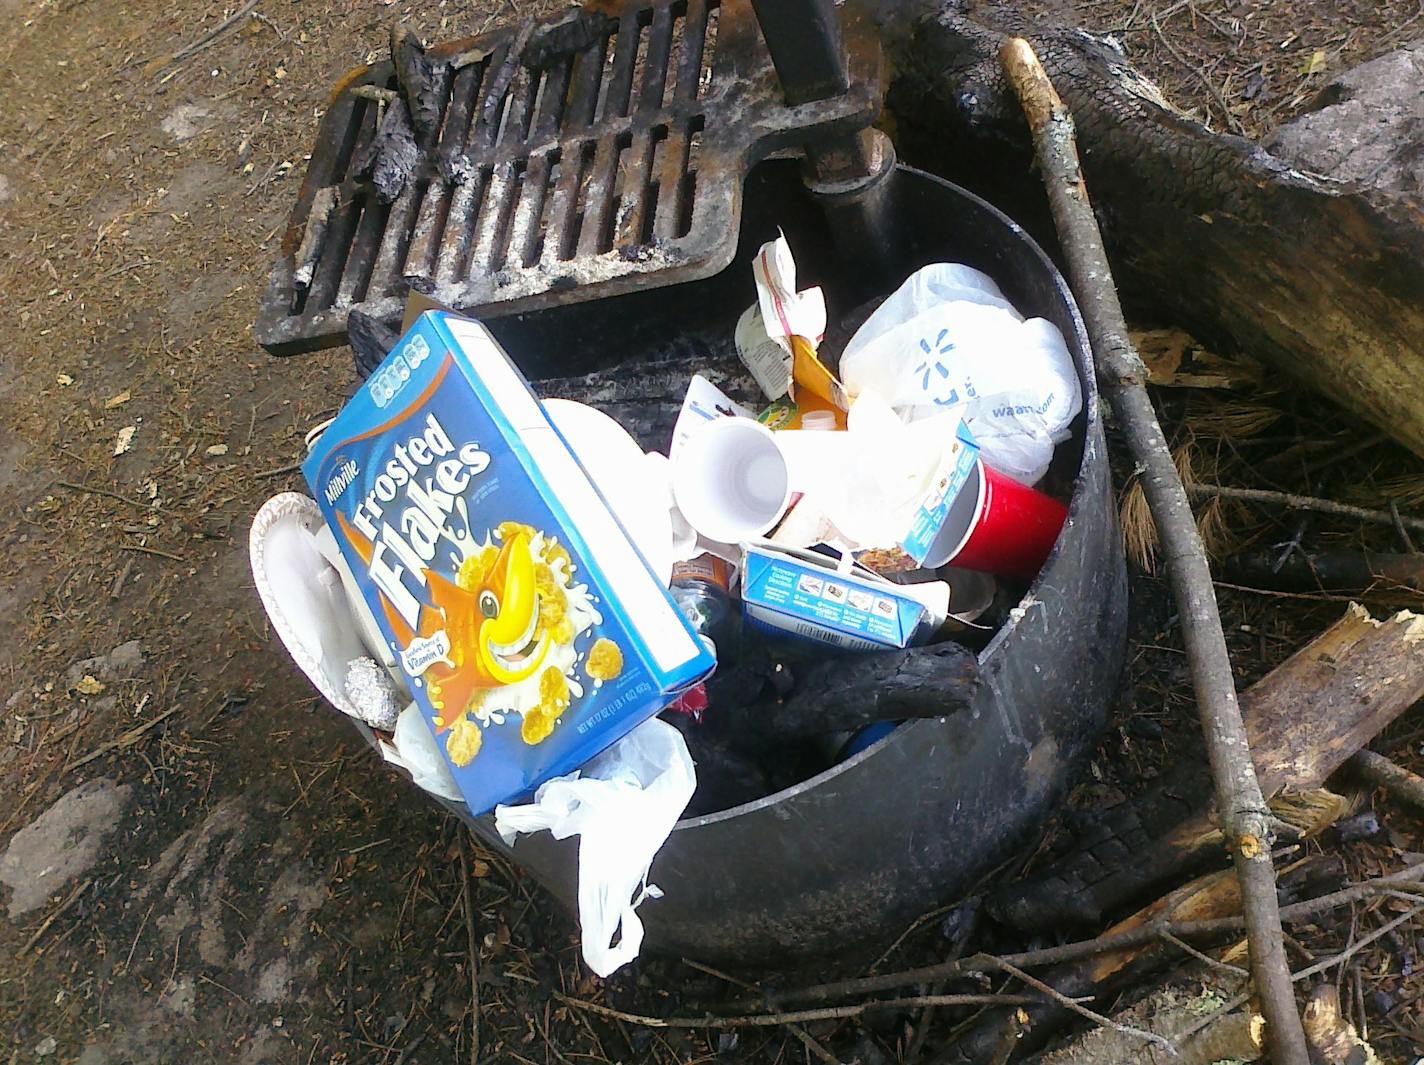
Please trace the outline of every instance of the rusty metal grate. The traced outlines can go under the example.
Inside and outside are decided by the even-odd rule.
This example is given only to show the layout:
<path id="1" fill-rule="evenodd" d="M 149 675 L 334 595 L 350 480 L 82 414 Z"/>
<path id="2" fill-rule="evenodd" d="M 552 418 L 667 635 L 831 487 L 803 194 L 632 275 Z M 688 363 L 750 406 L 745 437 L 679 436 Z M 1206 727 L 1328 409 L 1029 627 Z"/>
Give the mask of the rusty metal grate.
<path id="1" fill-rule="evenodd" d="M 387 321 L 399 318 L 410 286 L 456 308 L 496 316 L 710 275 L 726 265 L 735 253 L 742 181 L 751 164 L 775 151 L 870 124 L 880 104 L 879 51 L 868 28 L 852 21 L 846 28 L 852 88 L 843 95 L 792 107 L 785 104 L 748 0 L 632 0 L 615 19 L 589 12 L 590 27 L 569 50 L 527 59 L 528 26 L 437 45 L 428 52 L 438 65 L 485 53 L 443 80 L 438 131 L 423 149 L 413 177 L 394 201 L 385 205 L 369 186 L 348 181 L 354 163 L 377 132 L 377 102 L 351 91 L 359 86 L 396 87 L 390 62 L 355 70 L 339 85 L 326 112 L 255 330 L 258 341 L 275 355 L 291 354 L 344 342 L 346 317 L 353 308 Z M 342 186 L 308 285 L 295 283 L 296 257 L 315 198 Z M 511 47 L 522 49 L 520 61 L 509 79 Z"/>

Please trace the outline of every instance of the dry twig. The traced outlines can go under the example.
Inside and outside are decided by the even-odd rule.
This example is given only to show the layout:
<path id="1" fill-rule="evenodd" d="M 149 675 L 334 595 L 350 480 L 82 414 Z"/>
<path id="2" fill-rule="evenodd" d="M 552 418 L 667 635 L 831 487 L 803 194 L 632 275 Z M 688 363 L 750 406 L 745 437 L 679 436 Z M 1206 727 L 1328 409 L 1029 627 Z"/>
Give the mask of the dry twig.
<path id="1" fill-rule="evenodd" d="M 1393 513 L 1348 505 L 1320 498 L 1267 490 L 1242 488 L 1198 483 L 1188 487 L 1190 495 L 1271 504 L 1299 510 L 1306 510 L 1410 529 L 1424 531 L 1424 519 L 1403 516 Z"/>
<path id="2" fill-rule="evenodd" d="M 1179 1052 L 1171 1040 L 1151 1032 L 1116 1022 L 1106 1016 L 1096 1012 L 1011 964 L 998 959 L 995 963 L 1000 970 L 1040 992 L 1067 1009 L 1103 1027 L 1160 1047 L 1174 1057 L 1179 1056 Z"/>
<path id="3" fill-rule="evenodd" d="M 708 1015 L 699 1017 L 683 1016 L 664 1018 L 630 1013 L 597 1003 L 568 996 L 554 991 L 554 998 L 566 1005 L 613 1019 L 650 1028 L 707 1029 L 719 1030 L 752 1027 L 766 1027 L 856 1017 L 868 1012 L 886 1009 L 902 1009 L 921 1006 L 1017 1006 L 1038 1003 L 1039 996 L 1003 994 L 926 995 L 880 1000 L 841 1006 L 783 1012 L 728 1016 Z M 1079 1005 L 1079 1000 L 1060 996 L 1072 1008 Z"/>
<path id="4" fill-rule="evenodd" d="M 65 913 L 93 883 L 92 877 L 81 882 L 65 899 L 43 922 L 16 953 L 16 957 L 22 956 L 34 947 L 59 917 Z"/>
<path id="5" fill-rule="evenodd" d="M 1218 811 L 1240 884 L 1254 979 L 1268 1027 L 1267 1035 L 1276 1065 L 1307 1065 L 1309 1058 L 1285 953 L 1270 849 L 1272 834 L 1270 815 L 1255 772 L 1215 598 L 1211 574 L 1186 493 L 1146 389 L 1146 370 L 1131 344 L 1094 213 L 1082 178 L 1072 119 L 1027 41 L 1017 38 L 1006 42 L 999 56 L 1028 119 L 1052 211 L 1068 263 L 1070 277 L 1091 338 L 1097 374 L 1140 469 L 1152 516 L 1157 524 L 1180 617 L 1216 790 Z"/>
<path id="6" fill-rule="evenodd" d="M 460 863 L 462 883 L 462 903 L 467 934 L 467 941 L 470 965 L 471 1009 L 471 1065 L 478 1065 L 480 1053 L 480 1021 L 481 1007 L 478 982 L 478 943 L 474 918 L 474 908 L 471 885 L 471 865 L 468 852 L 469 845 L 467 830 L 461 825 L 457 830 L 460 841 Z"/>
<path id="7" fill-rule="evenodd" d="M 821 1042 L 811 1035 L 800 1025 L 788 1023 L 784 1027 L 805 1046 L 806 1050 L 828 1065 L 840 1065 L 839 1061 Z M 759 991 L 758 986 L 689 958 L 682 958 L 683 964 L 747 991 L 754 992 Z"/>
<path id="8" fill-rule="evenodd" d="M 236 26 L 258 6 L 261 0 L 248 0 L 244 5 L 204 35 L 165 58 L 154 60 L 148 64 L 149 71 L 153 72 L 173 64 L 181 63 L 214 43 Z"/>
<path id="9" fill-rule="evenodd" d="M 1424 905 L 1420 905 L 1400 915 L 1369 935 L 1351 944 L 1346 950 L 1315 963 L 1291 974 L 1292 981 L 1297 982 L 1324 971 L 1347 960 L 1362 949 L 1391 932 L 1398 926 L 1411 920 L 1424 910 Z M 1178 1035 L 1183 1041 L 1243 1004 L 1252 996 L 1249 992 L 1240 993 Z"/>
<path id="10" fill-rule="evenodd" d="M 179 707 L 175 705 L 147 722 L 129 729 L 113 740 L 109 741 L 77 760 L 66 764 L 60 774 L 61 778 L 70 771 L 86 764 L 114 750 L 126 748 L 134 743 L 146 733 L 178 711 Z"/>

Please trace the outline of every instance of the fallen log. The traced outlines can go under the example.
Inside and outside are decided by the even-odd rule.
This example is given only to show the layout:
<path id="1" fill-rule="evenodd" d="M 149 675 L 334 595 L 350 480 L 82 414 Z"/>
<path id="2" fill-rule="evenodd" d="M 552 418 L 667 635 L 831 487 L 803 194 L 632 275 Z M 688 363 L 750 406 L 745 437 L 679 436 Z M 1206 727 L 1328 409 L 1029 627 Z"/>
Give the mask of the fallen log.
<path id="1" fill-rule="evenodd" d="M 1241 696 L 1241 709 L 1263 793 L 1276 797 L 1286 790 L 1318 788 L 1337 768 L 1424 695 L 1424 656 L 1418 653 L 1424 637 L 1424 617 L 1404 610 L 1381 622 L 1353 603 L 1343 617 Z M 1188 764 L 1142 795 L 1107 810 L 1071 852 L 1028 881 L 1005 886 L 990 901 L 990 910 L 999 920 L 1025 930 L 1045 930 L 1067 924 L 1100 925 L 1107 915 L 1198 864 L 1222 854 L 1221 837 L 1209 812 L 1210 789 L 1201 766 Z"/>
<path id="2" fill-rule="evenodd" d="M 1133 69 L 1108 39 L 1015 12 L 1006 4 L 891 0 L 882 6 L 903 17 L 904 32 L 891 58 L 898 74 L 887 95 L 901 155 L 979 192 L 1052 246 L 1052 233 L 1030 165 L 1030 140 L 1016 101 L 998 67 L 996 52 L 1005 34 L 1028 37 L 1075 117 L 1086 179 L 1093 192 L 1115 273 L 1131 311 L 1181 325 L 1216 352 L 1245 351 L 1373 423 L 1418 454 L 1424 455 L 1424 265 L 1424 217 L 1417 195 L 1329 180 L 1303 171 L 1299 154 L 1288 163 L 1246 139 L 1214 133 L 1171 108 L 1155 87 Z"/>
<path id="3" fill-rule="evenodd" d="M 1254 551 L 1229 557 L 1221 561 L 1219 572 L 1227 581 L 1267 589 L 1304 592 L 1319 591 L 1424 591 L 1424 553 L 1378 553 L 1362 551 L 1334 551 L 1311 553 L 1293 553 L 1281 563 L 1278 551 Z"/>

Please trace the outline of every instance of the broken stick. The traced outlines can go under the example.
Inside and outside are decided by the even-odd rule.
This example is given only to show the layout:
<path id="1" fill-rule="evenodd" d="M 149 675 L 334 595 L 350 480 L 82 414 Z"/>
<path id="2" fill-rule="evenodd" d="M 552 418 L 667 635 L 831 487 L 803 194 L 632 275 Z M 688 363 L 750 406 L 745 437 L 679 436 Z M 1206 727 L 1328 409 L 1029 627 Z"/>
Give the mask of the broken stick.
<path id="1" fill-rule="evenodd" d="M 1267 1039 L 1276 1065 L 1308 1065 L 1309 1058 L 1285 953 L 1271 856 L 1272 824 L 1251 758 L 1206 556 L 1183 484 L 1146 389 L 1146 369 L 1133 349 L 1078 158 L 1072 119 L 1026 39 L 1006 40 L 999 58 L 1026 114 L 1051 208 L 1068 263 L 1070 279 L 1091 338 L 1097 375 L 1140 469 L 1151 515 L 1158 529 L 1181 622 L 1216 790 L 1218 813 L 1241 886 L 1254 981 L 1267 1023 Z"/>

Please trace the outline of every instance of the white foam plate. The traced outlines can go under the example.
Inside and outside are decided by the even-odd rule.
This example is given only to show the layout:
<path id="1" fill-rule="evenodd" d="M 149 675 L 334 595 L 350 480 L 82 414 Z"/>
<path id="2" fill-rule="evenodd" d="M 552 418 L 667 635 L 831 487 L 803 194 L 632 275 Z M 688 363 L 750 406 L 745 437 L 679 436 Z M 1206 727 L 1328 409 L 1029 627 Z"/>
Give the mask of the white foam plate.
<path id="1" fill-rule="evenodd" d="M 543 401 L 544 409 L 659 580 L 666 585 L 670 579 L 673 560 L 673 540 L 672 519 L 665 499 L 650 488 L 645 454 L 633 437 L 613 418 L 594 408 L 571 400 L 549 399 Z"/>

